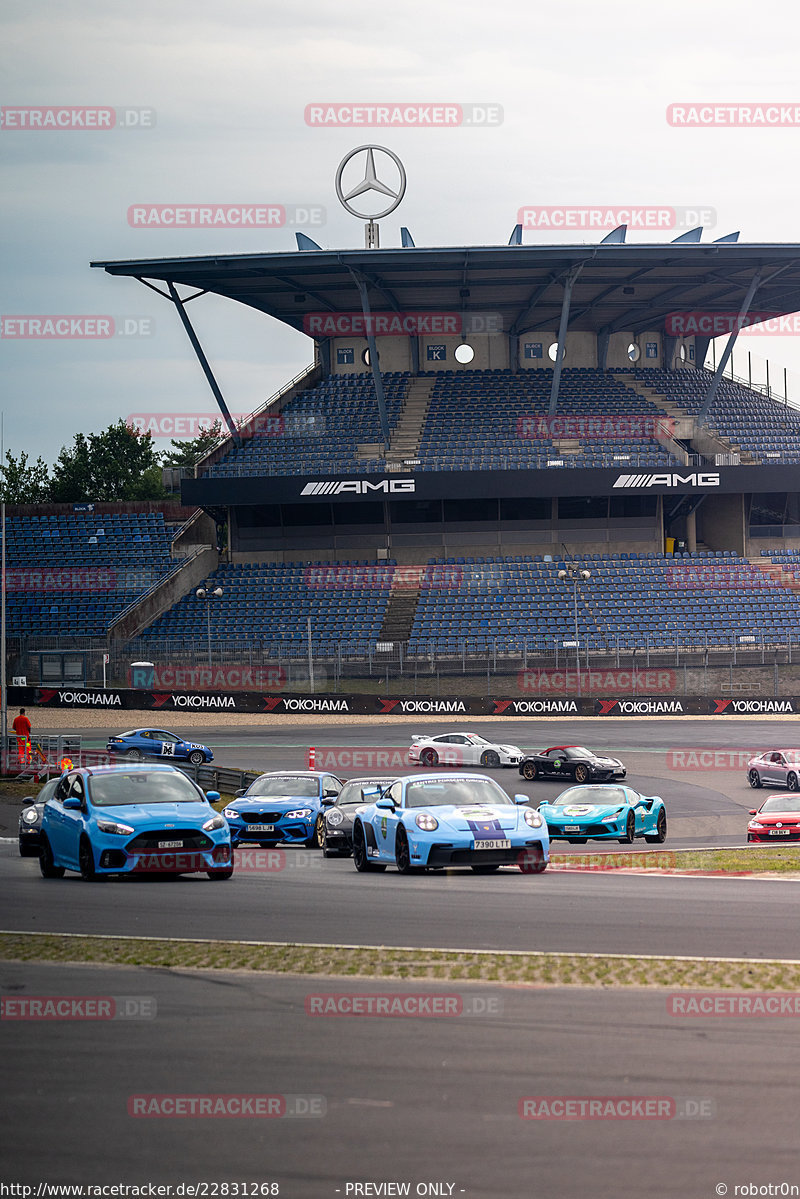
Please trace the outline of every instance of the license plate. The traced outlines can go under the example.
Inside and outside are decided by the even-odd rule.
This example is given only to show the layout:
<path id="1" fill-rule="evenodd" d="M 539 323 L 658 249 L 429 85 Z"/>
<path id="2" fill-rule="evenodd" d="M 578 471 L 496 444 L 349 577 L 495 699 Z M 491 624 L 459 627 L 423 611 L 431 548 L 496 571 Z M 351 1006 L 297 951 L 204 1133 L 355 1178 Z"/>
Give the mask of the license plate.
<path id="1" fill-rule="evenodd" d="M 581 827 L 578 825 L 564 825 L 564 833 L 578 833 L 581 831 Z"/>
<path id="2" fill-rule="evenodd" d="M 489 839 L 485 840 L 475 840 L 475 850 L 508 849 L 511 847 L 511 841 L 506 839 Z"/>
<path id="3" fill-rule="evenodd" d="M 183 848 L 183 840 L 176 840 L 172 841 L 158 841 L 158 848 L 163 849 Z"/>
<path id="4" fill-rule="evenodd" d="M 252 824 L 247 826 L 249 831 L 258 832 L 275 832 L 275 826 L 271 824 Z"/>
<path id="5" fill-rule="evenodd" d="M 770 829 L 770 835 L 789 835 L 790 831 L 789 829 Z"/>

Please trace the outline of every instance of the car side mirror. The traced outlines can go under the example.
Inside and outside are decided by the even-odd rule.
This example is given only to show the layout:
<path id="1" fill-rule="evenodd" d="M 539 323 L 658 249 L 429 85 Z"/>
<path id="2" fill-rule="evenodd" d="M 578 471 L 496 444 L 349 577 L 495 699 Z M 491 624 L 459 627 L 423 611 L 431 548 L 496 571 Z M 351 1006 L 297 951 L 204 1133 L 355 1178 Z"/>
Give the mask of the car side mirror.
<path id="1" fill-rule="evenodd" d="M 334 806 L 336 801 L 336 797 L 335 793 L 330 792 L 326 792 L 323 797 L 322 802 L 322 806 L 327 807 Z"/>
<path id="2" fill-rule="evenodd" d="M 240 798 L 244 796 L 246 792 L 246 788 L 239 788 L 234 793 L 234 798 Z"/>
<path id="3" fill-rule="evenodd" d="M 334 800 L 338 796 L 338 792 L 334 790 L 325 790 L 323 794 L 323 798 L 331 798 L 331 796 Z"/>
<path id="4" fill-rule="evenodd" d="M 515 804 L 520 805 L 529 803 L 528 802 L 529 797 L 525 795 L 521 794 L 515 794 L 514 799 Z"/>
<path id="5" fill-rule="evenodd" d="M 221 798 L 221 795 L 219 791 L 211 790 L 206 792 L 206 796 L 210 803 L 218 802 Z"/>
<path id="6" fill-rule="evenodd" d="M 756 815 L 758 810 L 756 809 L 750 809 L 749 812 L 750 815 Z"/>
<path id="7" fill-rule="evenodd" d="M 22 803 L 25 805 L 33 805 L 35 802 L 35 798 L 30 796 L 23 798 Z"/>
<path id="8" fill-rule="evenodd" d="M 82 806 L 81 802 L 76 796 L 71 796 L 63 799 L 63 807 L 67 810 L 81 810 Z"/>
<path id="9" fill-rule="evenodd" d="M 385 797 L 378 800 L 375 805 L 377 809 L 390 811 L 394 812 L 395 806 L 391 799 Z"/>

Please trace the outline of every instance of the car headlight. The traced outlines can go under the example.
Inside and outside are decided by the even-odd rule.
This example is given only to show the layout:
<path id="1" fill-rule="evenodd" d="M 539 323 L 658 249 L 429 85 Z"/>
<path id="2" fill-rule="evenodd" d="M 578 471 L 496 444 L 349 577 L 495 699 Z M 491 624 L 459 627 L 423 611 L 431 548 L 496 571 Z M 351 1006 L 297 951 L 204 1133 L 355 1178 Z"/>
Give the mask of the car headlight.
<path id="1" fill-rule="evenodd" d="M 754 820 L 750 822 L 748 827 L 752 829 L 762 829 L 766 826 Z"/>
<path id="2" fill-rule="evenodd" d="M 294 810 L 286 813 L 287 818 L 292 819 L 301 819 L 306 818 L 311 815 L 312 809 L 307 807 Z"/>
<path id="3" fill-rule="evenodd" d="M 335 827 L 342 823 L 343 819 L 343 815 L 340 809 L 334 808 L 326 814 L 326 821 L 330 826 Z"/>
<path id="4" fill-rule="evenodd" d="M 124 823 L 114 822 L 103 820 L 97 820 L 97 828 L 104 833 L 118 835 L 129 835 L 134 832 L 134 828 Z"/>
<path id="5" fill-rule="evenodd" d="M 524 811 L 524 820 L 532 827 L 537 828 L 542 826 L 544 822 L 542 817 L 537 810 L 526 807 Z"/>
<path id="6" fill-rule="evenodd" d="M 415 822 L 420 829 L 427 832 L 435 831 L 438 827 L 438 820 L 432 814 L 425 812 L 421 812 L 415 817 Z"/>
<path id="7" fill-rule="evenodd" d="M 223 809 L 222 815 L 229 819 L 235 819 L 239 818 L 240 812 L 236 809 L 227 807 Z"/>
<path id="8" fill-rule="evenodd" d="M 22 820 L 27 823 L 36 823 L 39 817 L 38 811 L 34 808 L 30 808 L 23 811 L 22 816 Z"/>
<path id="9" fill-rule="evenodd" d="M 604 817 L 601 822 L 606 823 L 616 823 L 619 819 L 622 814 L 623 810 L 621 809 L 615 813 L 611 815 Z"/>
<path id="10" fill-rule="evenodd" d="M 226 822 L 221 814 L 215 812 L 215 815 L 203 824 L 202 827 L 204 831 L 214 831 L 226 827 Z"/>

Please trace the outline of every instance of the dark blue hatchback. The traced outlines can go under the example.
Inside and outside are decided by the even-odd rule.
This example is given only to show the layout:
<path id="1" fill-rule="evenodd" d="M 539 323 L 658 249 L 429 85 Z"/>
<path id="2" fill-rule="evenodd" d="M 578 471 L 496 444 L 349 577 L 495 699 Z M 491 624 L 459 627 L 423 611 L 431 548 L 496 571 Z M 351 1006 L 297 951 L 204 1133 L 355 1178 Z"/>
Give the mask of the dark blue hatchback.
<path id="1" fill-rule="evenodd" d="M 194 765 L 200 765 L 212 761 L 214 756 L 210 748 L 204 745 L 186 741 L 175 734 L 162 729 L 152 728 L 141 728 L 118 734 L 108 739 L 107 750 L 116 755 L 125 757 L 131 761 L 140 761 L 147 757 L 156 757 L 166 761 L 173 760 L 188 761 Z"/>

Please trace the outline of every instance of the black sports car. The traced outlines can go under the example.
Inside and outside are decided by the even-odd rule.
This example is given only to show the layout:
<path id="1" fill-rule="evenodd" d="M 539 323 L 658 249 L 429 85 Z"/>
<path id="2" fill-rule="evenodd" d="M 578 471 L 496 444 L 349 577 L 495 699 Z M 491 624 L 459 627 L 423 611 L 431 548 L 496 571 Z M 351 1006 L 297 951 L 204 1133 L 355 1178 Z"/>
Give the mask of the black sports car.
<path id="1" fill-rule="evenodd" d="M 59 781 L 58 775 L 43 786 L 35 800 L 31 796 L 23 801 L 26 805 L 20 814 L 18 835 L 19 843 L 19 851 L 21 856 L 39 856 L 42 814 L 44 805 L 51 797 Z"/>
<path id="2" fill-rule="evenodd" d="M 352 832 L 354 815 L 359 806 L 374 802 L 374 795 L 365 797 L 364 793 L 388 787 L 396 776 L 366 776 L 347 781 L 336 799 L 324 800 L 324 822 L 319 843 L 325 857 L 348 856 L 352 853 Z"/>
<path id="3" fill-rule="evenodd" d="M 540 778 L 574 779 L 576 783 L 602 782 L 626 778 L 626 769 L 623 763 L 617 759 L 598 755 L 586 748 L 579 746 L 559 746 L 545 749 L 535 754 L 526 754 L 519 765 L 519 773 L 528 780 Z"/>

